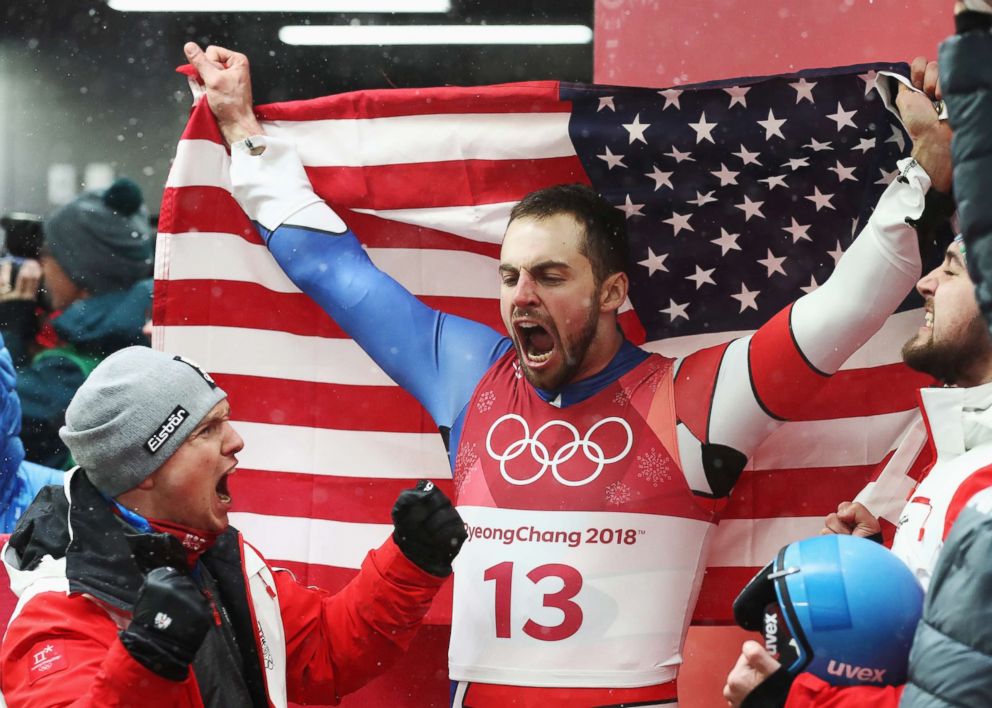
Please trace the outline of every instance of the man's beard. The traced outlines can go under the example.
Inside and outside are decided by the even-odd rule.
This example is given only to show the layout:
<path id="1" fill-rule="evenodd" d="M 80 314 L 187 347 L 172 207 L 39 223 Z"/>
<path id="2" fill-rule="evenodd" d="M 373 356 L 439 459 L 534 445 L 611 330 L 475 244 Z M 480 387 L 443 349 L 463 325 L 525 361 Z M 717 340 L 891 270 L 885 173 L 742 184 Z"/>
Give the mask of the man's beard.
<path id="1" fill-rule="evenodd" d="M 521 369 L 526 379 L 537 388 L 550 391 L 557 391 L 565 385 L 570 383 L 582 364 L 589 348 L 596 334 L 598 319 L 598 312 L 591 306 L 588 318 L 573 345 L 567 345 L 559 333 L 558 340 L 562 356 L 562 364 L 559 370 L 552 374 L 552 378 L 545 380 L 541 380 L 541 376 L 524 364 L 525 359 L 521 354 L 520 349 L 521 345 L 514 339 L 514 343 Z M 591 302 L 597 302 L 599 298 L 595 298 Z"/>
<path id="2" fill-rule="evenodd" d="M 961 336 L 954 341 L 935 342 L 932 337 L 922 344 L 915 344 L 915 337 L 906 342 L 902 350 L 903 361 L 912 369 L 927 374 L 948 385 L 956 385 L 977 362 L 992 357 L 992 338 L 981 315 L 976 315 L 968 324 Z"/>

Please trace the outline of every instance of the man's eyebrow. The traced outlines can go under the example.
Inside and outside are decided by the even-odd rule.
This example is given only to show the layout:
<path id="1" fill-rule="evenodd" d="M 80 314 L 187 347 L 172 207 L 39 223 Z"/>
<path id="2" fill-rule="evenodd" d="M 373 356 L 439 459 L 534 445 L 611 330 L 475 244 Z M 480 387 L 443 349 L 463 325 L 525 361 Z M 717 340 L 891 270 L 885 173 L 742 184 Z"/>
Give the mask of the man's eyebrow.
<path id="1" fill-rule="evenodd" d="M 966 268 L 963 257 L 957 252 L 949 249 L 945 253 L 945 261 L 952 261 L 962 268 Z"/>
<path id="2" fill-rule="evenodd" d="M 571 269 L 572 267 L 568 262 L 550 259 L 538 262 L 530 265 L 520 266 L 516 266 L 508 264 L 500 264 L 499 269 L 501 271 L 516 272 L 520 270 L 524 270 L 532 272 L 554 268 L 560 268 Z"/>
<path id="3" fill-rule="evenodd" d="M 230 414 L 230 408 L 228 407 L 215 412 L 210 413 L 201 420 L 194 430 L 197 430 L 207 426 L 215 422 L 228 418 Z"/>

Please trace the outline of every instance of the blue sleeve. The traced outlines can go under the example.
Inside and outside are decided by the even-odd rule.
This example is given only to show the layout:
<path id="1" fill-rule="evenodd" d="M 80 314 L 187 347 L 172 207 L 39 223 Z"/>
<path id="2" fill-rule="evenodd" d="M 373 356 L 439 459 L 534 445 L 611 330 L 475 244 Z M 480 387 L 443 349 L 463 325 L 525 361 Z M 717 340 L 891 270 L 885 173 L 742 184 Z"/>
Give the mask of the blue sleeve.
<path id="1" fill-rule="evenodd" d="M 24 461 L 24 447 L 19 436 L 21 425 L 21 407 L 16 388 L 17 378 L 9 350 L 4 345 L 0 336 L 0 532 L 12 532 L 18 518 L 40 488 L 46 484 L 57 482 L 61 478 L 62 472 Z"/>
<path id="2" fill-rule="evenodd" d="M 428 307 L 373 264 L 357 239 L 351 232 L 333 234 L 284 224 L 271 233 L 258 226 L 273 256 L 291 280 L 337 322 L 390 377 L 415 397 L 428 411 L 438 426 L 450 428 L 469 400 L 475 387 L 485 372 L 510 346 L 510 340 L 491 328 L 471 320 L 446 314 Z"/>

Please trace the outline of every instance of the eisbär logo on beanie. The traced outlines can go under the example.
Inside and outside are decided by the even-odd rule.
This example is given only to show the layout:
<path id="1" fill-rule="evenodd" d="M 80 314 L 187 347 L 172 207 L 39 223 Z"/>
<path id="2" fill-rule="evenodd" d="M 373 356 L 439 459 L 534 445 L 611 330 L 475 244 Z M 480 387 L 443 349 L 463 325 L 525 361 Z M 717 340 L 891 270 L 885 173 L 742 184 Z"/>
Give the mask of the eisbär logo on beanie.
<path id="1" fill-rule="evenodd" d="M 158 431 L 154 434 L 146 441 L 145 446 L 146 450 L 151 454 L 155 454 L 183 424 L 189 418 L 189 414 L 187 410 L 181 406 L 177 406 L 169 416 L 159 427 Z"/>

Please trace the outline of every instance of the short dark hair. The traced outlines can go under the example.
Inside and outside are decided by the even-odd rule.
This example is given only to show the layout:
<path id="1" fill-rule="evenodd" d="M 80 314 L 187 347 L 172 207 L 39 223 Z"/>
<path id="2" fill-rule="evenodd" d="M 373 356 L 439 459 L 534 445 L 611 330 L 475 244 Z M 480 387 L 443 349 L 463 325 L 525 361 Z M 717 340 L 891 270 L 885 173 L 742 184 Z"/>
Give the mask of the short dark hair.
<path id="1" fill-rule="evenodd" d="M 585 235 L 581 251 L 591 262 L 594 276 L 599 284 L 613 273 L 626 271 L 628 261 L 626 223 L 623 213 L 585 184 L 563 184 L 537 190 L 529 194 L 512 208 L 510 215 L 510 222 L 524 217 L 539 220 L 562 214 L 570 215 L 583 227 Z"/>

